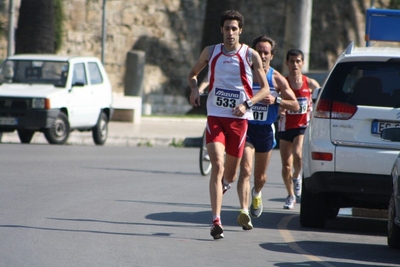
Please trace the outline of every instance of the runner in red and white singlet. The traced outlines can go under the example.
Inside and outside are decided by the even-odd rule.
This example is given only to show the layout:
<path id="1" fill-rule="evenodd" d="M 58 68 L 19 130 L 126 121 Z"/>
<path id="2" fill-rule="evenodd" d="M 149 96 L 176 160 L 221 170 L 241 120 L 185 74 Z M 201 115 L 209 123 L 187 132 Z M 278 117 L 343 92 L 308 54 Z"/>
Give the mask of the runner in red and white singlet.
<path id="1" fill-rule="evenodd" d="M 244 19 L 240 13 L 234 10 L 223 11 L 220 21 L 220 29 L 223 36 L 223 45 L 208 46 L 204 48 L 198 60 L 189 73 L 188 80 L 191 89 L 190 102 L 195 107 L 200 105 L 199 88 L 197 84 L 197 77 L 204 67 L 209 66 L 209 94 L 207 102 L 207 131 L 206 136 L 208 152 L 212 167 L 209 186 L 211 205 L 213 216 L 213 221 L 210 231 L 211 236 L 215 239 L 223 238 L 223 230 L 220 216 L 221 210 L 223 193 L 229 188 L 231 183 L 236 179 L 236 175 L 243 152 L 247 127 L 247 119 L 252 119 L 251 106 L 265 98 L 269 93 L 269 88 L 262 65 L 261 59 L 257 52 L 245 45 L 239 43 Z M 260 81 L 261 89 L 253 96 L 252 89 L 252 75 Z M 251 70 L 251 64 L 253 68 L 253 74 Z"/>
<path id="2" fill-rule="evenodd" d="M 299 110 L 295 111 L 286 110 L 285 116 L 281 116 L 279 126 L 279 131 L 285 131 L 291 129 L 301 129 L 307 127 L 310 119 L 310 113 L 312 109 L 312 98 L 311 91 L 308 84 L 307 77 L 303 75 L 302 78 L 302 84 L 301 88 L 297 89 L 292 89 L 294 93 L 299 104 L 300 108 Z M 287 76 L 286 78 L 289 83 L 289 79 Z"/>
<path id="3" fill-rule="evenodd" d="M 290 111 L 286 110 L 281 116 L 279 122 L 279 129 L 278 134 L 280 141 L 280 151 L 282 163 L 282 177 L 286 187 L 288 195 L 283 209 L 293 209 L 296 202 L 296 197 L 300 198 L 301 192 L 301 178 L 302 156 L 302 150 L 304 134 L 309 122 L 312 108 L 312 93 L 316 88 L 320 87 L 317 81 L 303 75 L 301 71 L 304 64 L 304 55 L 302 51 L 297 49 L 290 49 L 286 55 L 286 63 L 289 73 L 287 79 L 291 88 L 295 94 L 300 107 L 299 111 Z"/>

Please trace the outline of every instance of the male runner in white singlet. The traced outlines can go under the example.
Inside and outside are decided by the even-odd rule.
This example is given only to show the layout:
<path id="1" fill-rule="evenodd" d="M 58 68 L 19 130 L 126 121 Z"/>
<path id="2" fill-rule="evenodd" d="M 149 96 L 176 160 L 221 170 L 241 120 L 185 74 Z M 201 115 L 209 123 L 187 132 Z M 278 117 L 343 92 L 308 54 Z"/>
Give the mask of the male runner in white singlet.
<path id="1" fill-rule="evenodd" d="M 200 100 L 199 89 L 197 83 L 197 78 L 202 69 L 208 64 L 209 95 L 207 101 L 207 122 L 206 141 L 212 167 L 209 188 L 213 219 L 210 233 L 214 239 L 224 238 L 221 220 L 221 210 L 223 194 L 235 179 L 244 148 L 247 128 L 247 119 L 253 119 L 251 107 L 269 94 L 269 88 L 262 65 L 261 59 L 257 52 L 246 45 L 238 43 L 243 25 L 243 16 L 235 10 L 227 10 L 222 13 L 220 21 L 221 32 L 223 36 L 223 43 L 204 48 L 198 60 L 188 75 L 188 81 L 191 89 L 190 102 L 193 106 L 200 106 Z M 254 95 L 252 89 L 253 75 L 259 81 L 260 89 L 258 93 Z"/>

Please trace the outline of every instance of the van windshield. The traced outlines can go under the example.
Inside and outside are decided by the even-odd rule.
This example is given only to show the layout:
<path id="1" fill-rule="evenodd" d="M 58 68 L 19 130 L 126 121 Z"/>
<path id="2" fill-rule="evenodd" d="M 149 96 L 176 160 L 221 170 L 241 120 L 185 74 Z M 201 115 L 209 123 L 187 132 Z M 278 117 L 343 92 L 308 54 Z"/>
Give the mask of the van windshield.
<path id="1" fill-rule="evenodd" d="M 17 83 L 40 84 L 50 84 L 54 85 L 58 87 L 65 87 L 67 79 L 69 66 L 68 62 L 60 61 L 27 60 L 5 60 L 1 66 L 0 71 L 0 83 Z"/>

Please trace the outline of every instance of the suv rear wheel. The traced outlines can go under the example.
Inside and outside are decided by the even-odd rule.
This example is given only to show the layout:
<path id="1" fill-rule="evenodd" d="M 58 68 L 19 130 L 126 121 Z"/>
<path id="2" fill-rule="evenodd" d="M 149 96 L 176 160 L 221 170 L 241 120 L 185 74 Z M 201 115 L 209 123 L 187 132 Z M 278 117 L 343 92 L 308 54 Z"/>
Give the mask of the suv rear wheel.
<path id="1" fill-rule="evenodd" d="M 95 144 L 99 145 L 103 145 L 106 141 L 108 134 L 108 120 L 107 115 L 103 112 L 101 112 L 97 123 L 95 127 L 93 128 L 92 132 L 92 136 Z"/>
<path id="2" fill-rule="evenodd" d="M 338 207 L 329 207 L 327 210 L 326 218 L 329 219 L 335 219 L 338 215 L 340 208 Z"/>
<path id="3" fill-rule="evenodd" d="M 322 228 L 325 226 L 327 214 L 326 197 L 323 193 L 315 194 L 307 190 L 303 180 L 303 184 L 302 189 L 300 211 L 300 223 L 303 227 L 307 227 Z"/>
<path id="4" fill-rule="evenodd" d="M 70 127 L 67 115 L 63 112 L 60 112 L 58 116 L 54 121 L 52 126 L 51 127 L 44 130 L 44 134 L 46 139 L 49 143 L 50 144 L 65 144 L 69 136 L 70 132 Z"/>

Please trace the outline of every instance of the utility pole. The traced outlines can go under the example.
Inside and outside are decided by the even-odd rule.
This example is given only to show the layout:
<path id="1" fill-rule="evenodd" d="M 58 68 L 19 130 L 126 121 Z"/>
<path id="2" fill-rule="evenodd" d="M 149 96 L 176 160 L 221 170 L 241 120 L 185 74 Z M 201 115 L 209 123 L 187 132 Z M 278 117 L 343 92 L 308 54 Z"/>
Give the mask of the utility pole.
<path id="1" fill-rule="evenodd" d="M 286 21 L 285 25 L 284 50 L 284 62 L 283 66 L 285 67 L 286 56 L 286 52 L 290 49 L 300 49 L 304 54 L 304 61 L 303 72 L 308 72 L 309 68 L 310 49 L 311 37 L 312 4 L 312 0 L 286 0 Z M 283 67 L 285 73 L 287 70 Z"/>
<path id="2" fill-rule="evenodd" d="M 8 43 L 7 56 L 10 56 L 14 54 L 14 11 L 15 7 L 14 4 L 14 0 L 10 0 L 9 7 L 9 16 L 8 39 Z"/>
<path id="3" fill-rule="evenodd" d="M 106 0 L 103 0 L 102 15 L 102 45 L 101 60 L 104 66 L 105 62 L 105 54 L 106 36 Z"/>

